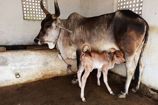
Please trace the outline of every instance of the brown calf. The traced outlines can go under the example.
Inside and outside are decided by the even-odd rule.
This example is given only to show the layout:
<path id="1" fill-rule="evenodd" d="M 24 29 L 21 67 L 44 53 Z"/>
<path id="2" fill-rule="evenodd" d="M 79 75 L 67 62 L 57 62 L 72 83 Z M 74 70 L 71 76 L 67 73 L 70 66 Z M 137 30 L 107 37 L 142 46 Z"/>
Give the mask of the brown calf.
<path id="1" fill-rule="evenodd" d="M 98 69 L 97 77 L 98 81 L 97 79 L 97 84 L 100 85 L 100 83 L 101 71 L 103 74 L 104 82 L 110 94 L 114 94 L 110 87 L 109 86 L 108 81 L 107 83 L 107 78 L 108 70 L 113 68 L 115 64 L 119 64 L 125 62 L 124 55 L 120 50 L 118 50 L 112 49 L 111 52 L 105 52 L 107 51 L 100 52 L 94 51 L 90 51 L 90 47 L 86 45 L 84 46 L 83 47 L 82 52 L 80 58 L 81 63 L 80 64 L 79 69 L 77 73 L 78 81 L 79 81 L 79 85 L 81 89 L 81 93 L 80 96 L 83 102 L 85 102 L 86 101 L 84 95 L 84 90 L 87 79 L 90 73 L 93 69 Z M 82 77 L 81 79 L 81 76 L 83 72 L 84 70 L 84 73 Z"/>

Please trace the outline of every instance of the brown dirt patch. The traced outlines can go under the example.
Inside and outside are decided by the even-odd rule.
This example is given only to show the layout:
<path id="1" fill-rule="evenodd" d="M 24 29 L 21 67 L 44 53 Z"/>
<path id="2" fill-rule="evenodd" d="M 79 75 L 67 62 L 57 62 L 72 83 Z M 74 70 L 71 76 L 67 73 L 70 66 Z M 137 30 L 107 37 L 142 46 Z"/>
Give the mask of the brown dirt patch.
<path id="1" fill-rule="evenodd" d="M 41 81 L 36 82 L 32 83 L 14 86 L 2 88 L 0 88 L 0 105 L 158 105 L 158 102 L 155 101 L 145 96 L 140 95 L 136 92 L 135 94 L 130 92 L 127 98 L 125 99 L 120 99 L 116 97 L 118 96 L 113 96 L 109 95 L 107 90 L 102 80 L 100 88 L 97 85 L 96 76 L 94 72 L 88 79 L 88 82 L 86 86 L 85 92 L 85 96 L 88 102 L 84 103 L 83 103 L 80 98 L 80 89 L 77 84 L 75 85 L 74 86 L 71 82 L 73 76 L 58 77 Z M 115 81 L 109 80 L 111 88 L 113 89 L 116 94 L 120 92 L 122 87 L 123 87 L 124 83 L 118 83 Z"/>

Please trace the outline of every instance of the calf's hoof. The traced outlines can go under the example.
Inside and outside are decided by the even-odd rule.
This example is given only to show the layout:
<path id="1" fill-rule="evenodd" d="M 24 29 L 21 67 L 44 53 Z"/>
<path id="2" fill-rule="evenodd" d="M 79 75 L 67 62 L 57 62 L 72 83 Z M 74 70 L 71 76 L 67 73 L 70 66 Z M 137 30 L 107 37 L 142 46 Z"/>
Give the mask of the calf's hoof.
<path id="1" fill-rule="evenodd" d="M 86 102 L 86 99 L 84 97 L 80 99 L 82 99 L 82 102 Z"/>
<path id="2" fill-rule="evenodd" d="M 77 84 L 78 83 L 78 79 L 74 78 L 76 79 L 72 79 L 71 83 L 72 81 L 72 84 Z"/>
<path id="3" fill-rule="evenodd" d="M 109 94 L 114 95 L 116 95 L 112 92 Z"/>
<path id="4" fill-rule="evenodd" d="M 97 85 L 100 86 L 100 82 L 98 82 Z"/>

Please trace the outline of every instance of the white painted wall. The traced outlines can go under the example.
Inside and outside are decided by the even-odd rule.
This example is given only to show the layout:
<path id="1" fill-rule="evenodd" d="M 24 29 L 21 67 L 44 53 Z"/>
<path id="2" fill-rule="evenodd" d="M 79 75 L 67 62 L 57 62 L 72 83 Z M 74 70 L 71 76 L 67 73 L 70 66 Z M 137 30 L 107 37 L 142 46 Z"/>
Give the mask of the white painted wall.
<path id="1" fill-rule="evenodd" d="M 1 13 L 0 22 L 0 45 L 4 45 L 21 44 L 29 44 L 33 42 L 34 41 L 32 41 L 34 37 L 38 32 L 40 24 L 39 22 L 35 21 L 29 21 L 23 20 L 22 8 L 21 4 L 21 0 L 0 0 L 0 15 Z"/>
<path id="2" fill-rule="evenodd" d="M 158 62 L 157 64 L 158 58 L 158 39 L 157 41 L 158 37 L 158 1 L 156 0 L 152 0 L 152 3 L 151 0 L 144 0 L 143 7 L 143 12 L 142 16 L 146 19 L 149 24 L 150 28 L 148 44 L 144 54 L 144 60 L 145 68 L 143 76 L 142 81 L 143 82 L 147 85 L 152 87 L 158 90 L 158 75 L 157 77 L 158 73 Z"/>
<path id="3" fill-rule="evenodd" d="M 22 9 L 21 0 L 0 0 L 0 37 L 0 45 L 26 45 L 33 44 L 33 40 L 36 35 L 38 34 L 40 27 L 40 21 L 33 21 L 23 20 L 23 16 Z M 80 0 L 57 0 L 59 1 L 59 5 L 61 9 L 61 16 L 62 18 L 66 18 L 68 15 L 69 14 L 74 11 L 79 12 L 80 12 Z M 53 0 L 48 0 L 48 7 L 51 12 L 54 13 L 54 9 Z"/>
<path id="4" fill-rule="evenodd" d="M 114 1 L 112 0 L 80 0 L 81 2 L 81 14 L 83 14 L 85 16 L 94 16 L 104 14 L 110 12 L 114 11 L 113 10 Z"/>
<path id="5" fill-rule="evenodd" d="M 63 19 L 67 18 L 71 13 L 75 12 L 80 13 L 81 12 L 80 9 L 80 0 L 57 0 L 60 8 L 61 14 L 60 18 Z M 52 12 L 50 13 L 54 13 L 54 0 L 50 0 L 48 1 L 49 5 L 49 10 Z"/>

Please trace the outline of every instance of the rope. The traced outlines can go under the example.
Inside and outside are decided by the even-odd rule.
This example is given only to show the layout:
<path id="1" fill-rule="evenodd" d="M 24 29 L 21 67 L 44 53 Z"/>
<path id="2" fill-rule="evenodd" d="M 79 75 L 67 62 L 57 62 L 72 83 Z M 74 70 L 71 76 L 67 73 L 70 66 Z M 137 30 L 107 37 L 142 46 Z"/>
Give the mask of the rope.
<path id="1" fill-rule="evenodd" d="M 71 69 L 72 65 L 66 62 L 66 61 L 61 54 L 60 50 L 57 48 L 57 50 L 62 59 L 67 66 L 67 72 L 68 70 L 71 71 L 72 73 L 76 73 Z M 59 34 L 56 40 L 56 45 L 60 36 L 61 30 L 62 29 L 64 29 L 65 31 L 65 28 L 61 28 L 60 26 Z M 68 31 L 68 32 L 69 32 L 70 31 Z M 67 31 L 67 30 L 66 30 L 66 31 Z"/>

